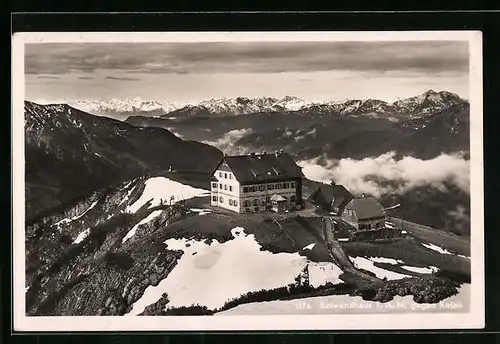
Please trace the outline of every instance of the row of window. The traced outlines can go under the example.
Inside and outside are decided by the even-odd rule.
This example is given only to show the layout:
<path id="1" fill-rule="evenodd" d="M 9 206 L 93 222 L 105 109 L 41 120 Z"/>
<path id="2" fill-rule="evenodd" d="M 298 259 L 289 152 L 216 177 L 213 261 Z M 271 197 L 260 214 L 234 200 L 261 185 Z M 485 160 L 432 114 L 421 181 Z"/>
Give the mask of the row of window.
<path id="1" fill-rule="evenodd" d="M 225 191 L 229 190 L 231 192 L 233 191 L 233 187 L 230 185 L 216 183 L 212 183 L 212 188 L 218 188 L 218 187 L 222 190 L 227 190 Z"/>
<path id="2" fill-rule="evenodd" d="M 232 173 L 223 172 L 219 172 L 219 177 L 222 178 L 229 179 L 233 179 L 232 174 Z"/>
<path id="3" fill-rule="evenodd" d="M 283 183 L 269 184 L 267 186 L 267 190 L 271 190 L 275 189 L 277 190 L 282 189 L 295 188 L 295 182 L 290 182 L 292 183 L 285 182 L 287 183 Z M 266 190 L 266 185 L 261 185 L 257 186 L 249 186 L 243 187 L 243 192 L 251 192 L 262 191 Z"/>
<path id="4" fill-rule="evenodd" d="M 216 202 L 219 201 L 219 203 L 224 203 L 224 198 L 222 196 L 216 197 L 218 196 L 212 196 L 212 201 Z M 229 205 L 234 206 L 238 206 L 238 204 L 237 200 L 231 199 L 228 200 Z"/>
<path id="5" fill-rule="evenodd" d="M 366 229 L 375 229 L 383 227 L 383 223 L 382 222 L 380 223 L 363 224 L 359 224 L 358 228 L 361 230 Z"/>
<path id="6" fill-rule="evenodd" d="M 245 207 L 265 205 L 270 202 L 270 196 L 266 196 L 266 200 L 265 201 L 257 199 L 249 200 L 244 200 L 243 202 L 243 206 Z M 296 200 L 295 196 L 291 196 L 290 198 L 290 202 L 292 203 Z M 285 201 L 289 200 L 287 198 L 287 197 L 282 196 L 285 198 Z"/>

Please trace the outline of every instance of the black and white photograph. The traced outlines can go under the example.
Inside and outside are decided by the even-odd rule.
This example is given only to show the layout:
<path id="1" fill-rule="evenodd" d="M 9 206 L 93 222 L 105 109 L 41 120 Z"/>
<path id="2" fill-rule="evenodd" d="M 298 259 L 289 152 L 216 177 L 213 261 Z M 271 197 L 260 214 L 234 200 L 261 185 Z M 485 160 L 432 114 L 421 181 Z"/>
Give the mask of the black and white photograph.
<path id="1" fill-rule="evenodd" d="M 13 153 L 14 213 L 13 243 L 14 327 L 18 331 L 173 330 L 295 330 L 483 328 L 484 324 L 481 33 L 472 31 L 379 32 L 59 33 L 21 33 L 13 36 Z"/>

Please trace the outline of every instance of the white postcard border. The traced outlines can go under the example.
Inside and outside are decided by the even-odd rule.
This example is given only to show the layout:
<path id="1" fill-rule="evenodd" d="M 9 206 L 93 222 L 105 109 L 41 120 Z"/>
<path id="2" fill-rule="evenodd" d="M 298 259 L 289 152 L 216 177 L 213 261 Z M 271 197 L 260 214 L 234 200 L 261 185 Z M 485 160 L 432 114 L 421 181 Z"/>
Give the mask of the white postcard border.
<path id="1" fill-rule="evenodd" d="M 184 331 L 279 330 L 326 330 L 423 329 L 462 329 L 483 328 L 485 323 L 484 272 L 483 142 L 482 91 L 482 33 L 478 31 L 411 31 L 359 32 L 342 32 L 115 32 L 86 33 L 82 32 L 14 33 L 12 41 L 12 136 L 13 150 L 12 154 L 13 216 L 12 244 L 13 260 L 13 323 L 15 331 L 62 331 L 66 332 L 83 331 Z M 412 314 L 348 314 L 316 315 L 254 315 L 135 317 L 103 316 L 68 316 L 30 317 L 25 315 L 25 253 L 24 230 L 25 223 L 24 166 L 24 43 L 127 42 L 228 42 L 236 40 L 241 41 L 396 41 L 443 41 L 448 40 L 469 42 L 470 54 L 470 81 L 471 127 L 470 131 L 471 157 L 470 183 L 471 191 L 471 303 L 469 313 L 447 313 L 437 314 L 417 312 Z"/>

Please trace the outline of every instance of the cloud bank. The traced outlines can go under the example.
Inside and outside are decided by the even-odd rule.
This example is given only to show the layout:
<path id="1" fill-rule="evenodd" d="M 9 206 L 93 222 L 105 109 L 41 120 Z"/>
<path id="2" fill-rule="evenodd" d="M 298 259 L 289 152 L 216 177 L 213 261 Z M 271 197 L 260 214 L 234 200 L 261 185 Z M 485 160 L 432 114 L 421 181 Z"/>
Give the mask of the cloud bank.
<path id="1" fill-rule="evenodd" d="M 203 141 L 203 143 L 214 146 L 224 152 L 224 153 L 233 155 L 238 154 L 247 154 L 247 149 L 234 145 L 238 140 L 247 135 L 253 132 L 248 128 L 244 129 L 240 129 L 232 130 L 226 133 L 216 141 Z"/>
<path id="2" fill-rule="evenodd" d="M 470 193 L 469 179 L 470 169 L 469 160 L 464 159 L 462 154 L 443 154 L 433 159 L 423 160 L 408 156 L 396 161 L 394 152 L 390 152 L 374 158 L 368 158 L 357 160 L 348 158 L 335 161 L 328 161 L 320 166 L 319 159 L 306 160 L 298 163 L 302 167 L 305 175 L 312 180 L 329 183 L 333 180 L 338 184 L 342 184 L 352 192 L 370 194 L 377 197 L 390 193 L 403 193 L 413 188 L 428 185 L 440 189 L 445 189 L 444 182 L 450 182 L 465 192 Z"/>
<path id="3" fill-rule="evenodd" d="M 177 74 L 213 72 L 224 73 L 275 73 L 295 71 L 325 71 L 336 70 L 369 71 L 411 70 L 426 73 L 436 73 L 449 71 L 466 73 L 468 69 L 468 42 L 452 41 L 407 41 L 405 42 L 242 42 L 158 43 L 35 43 L 26 45 L 26 73 L 31 74 L 62 74 L 74 72 L 92 72 L 99 70 L 127 71 L 132 72 Z"/>

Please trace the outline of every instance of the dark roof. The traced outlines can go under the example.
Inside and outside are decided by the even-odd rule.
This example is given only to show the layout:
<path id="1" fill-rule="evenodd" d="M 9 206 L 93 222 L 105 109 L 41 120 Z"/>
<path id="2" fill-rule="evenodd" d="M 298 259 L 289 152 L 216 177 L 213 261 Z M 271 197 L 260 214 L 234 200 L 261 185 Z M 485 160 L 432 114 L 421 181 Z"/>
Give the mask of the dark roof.
<path id="1" fill-rule="evenodd" d="M 293 158 L 287 153 L 269 153 L 267 154 L 261 154 L 237 156 L 225 156 L 221 162 L 225 161 L 231 169 L 237 180 L 241 183 L 280 180 L 290 178 L 300 178 L 304 176 L 300 167 L 295 162 Z"/>
<path id="2" fill-rule="evenodd" d="M 353 199 L 352 195 L 344 186 L 340 185 L 333 185 L 322 184 L 310 195 L 309 200 L 314 203 L 316 202 L 321 204 L 329 208 L 332 207 L 338 208 L 342 208 Z"/>
<path id="3" fill-rule="evenodd" d="M 376 198 L 372 197 L 364 197 L 362 198 L 354 198 L 350 203 L 352 208 L 355 212 L 358 219 L 367 219 L 381 217 L 385 215 L 382 205 L 378 202 Z"/>

